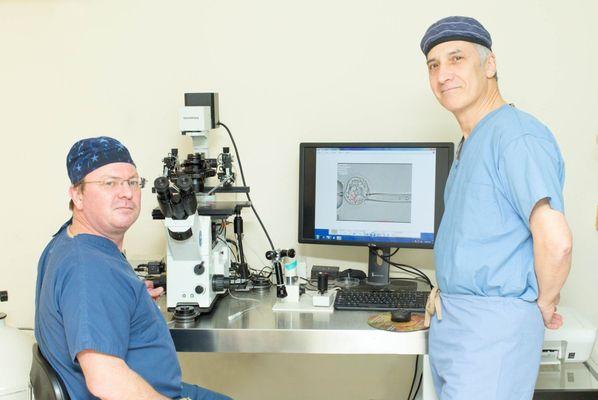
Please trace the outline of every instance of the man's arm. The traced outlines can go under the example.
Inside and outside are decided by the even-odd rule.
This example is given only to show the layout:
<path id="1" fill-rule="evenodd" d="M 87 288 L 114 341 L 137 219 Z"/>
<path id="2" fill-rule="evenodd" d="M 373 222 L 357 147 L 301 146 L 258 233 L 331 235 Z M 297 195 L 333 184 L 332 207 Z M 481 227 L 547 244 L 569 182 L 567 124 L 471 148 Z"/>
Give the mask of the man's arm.
<path id="1" fill-rule="evenodd" d="M 544 321 L 545 326 L 550 329 L 557 329 L 563 324 L 562 317 L 556 311 L 556 306 L 559 301 L 560 292 L 570 271 L 571 262 L 572 236 L 563 214 L 552 209 L 547 199 L 542 199 L 535 206 L 530 217 L 530 229 L 532 234 L 535 270 L 539 288 L 538 302 Z"/>
<path id="2" fill-rule="evenodd" d="M 140 376 L 128 367 L 126 363 L 120 358 L 90 350 L 83 350 L 76 355 L 83 372 L 88 390 L 95 396 L 103 400 L 136 400 L 140 399 L 163 400 L 168 399 L 156 391 Z"/>

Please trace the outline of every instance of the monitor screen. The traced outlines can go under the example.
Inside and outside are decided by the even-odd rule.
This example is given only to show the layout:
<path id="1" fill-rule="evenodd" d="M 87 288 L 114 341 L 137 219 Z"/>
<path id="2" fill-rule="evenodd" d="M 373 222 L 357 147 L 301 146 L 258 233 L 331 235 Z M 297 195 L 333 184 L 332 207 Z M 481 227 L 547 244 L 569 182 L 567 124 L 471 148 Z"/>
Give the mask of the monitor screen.
<path id="1" fill-rule="evenodd" d="M 299 243 L 354 245 L 388 248 L 393 247 L 432 248 L 444 208 L 443 203 L 444 188 L 453 158 L 454 145 L 449 143 L 301 143 L 300 149 Z"/>

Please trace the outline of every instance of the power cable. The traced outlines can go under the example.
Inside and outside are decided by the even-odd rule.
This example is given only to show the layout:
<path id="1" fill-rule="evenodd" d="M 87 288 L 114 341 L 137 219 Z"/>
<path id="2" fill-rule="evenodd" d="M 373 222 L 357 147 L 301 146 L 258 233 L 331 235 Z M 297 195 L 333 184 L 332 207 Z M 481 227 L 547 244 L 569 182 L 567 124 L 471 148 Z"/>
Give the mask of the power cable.
<path id="1" fill-rule="evenodd" d="M 222 122 L 218 122 L 218 125 L 224 127 L 228 134 L 233 145 L 237 159 L 242 180 L 243 186 L 247 187 L 246 181 L 245 179 L 241 161 L 237 147 L 232 134 L 229 128 Z M 270 236 L 261 219 L 251 200 L 250 194 L 246 191 L 246 196 L 254 213 L 264 232 L 266 236 L 272 250 L 275 251 L 275 248 Z"/>
<path id="2" fill-rule="evenodd" d="M 411 400 L 412 392 L 414 388 L 416 379 L 417 377 L 418 367 L 419 359 L 419 355 L 416 355 L 414 370 L 414 374 L 413 376 L 408 398 L 406 399 Z"/>
<path id="3" fill-rule="evenodd" d="M 377 257 L 386 262 L 390 265 L 400 270 L 409 274 L 417 276 L 425 280 L 428 285 L 432 288 L 434 287 L 429 277 L 423 272 L 419 269 L 413 266 L 406 264 L 393 262 L 389 259 L 397 253 L 399 249 L 397 248 L 393 253 L 388 256 L 381 255 L 375 250 L 370 248 L 370 252 L 376 255 Z"/>

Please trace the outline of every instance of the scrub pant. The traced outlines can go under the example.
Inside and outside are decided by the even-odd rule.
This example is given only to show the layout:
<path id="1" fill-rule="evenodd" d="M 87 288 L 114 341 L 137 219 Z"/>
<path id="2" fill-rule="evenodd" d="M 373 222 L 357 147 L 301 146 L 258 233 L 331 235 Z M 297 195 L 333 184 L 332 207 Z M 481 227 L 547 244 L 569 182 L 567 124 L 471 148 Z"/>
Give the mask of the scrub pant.
<path id="1" fill-rule="evenodd" d="M 182 385 L 182 393 L 181 398 L 188 398 L 192 400 L 231 400 L 231 398 L 229 397 L 192 384 L 188 384 L 183 382 Z"/>
<path id="2" fill-rule="evenodd" d="M 442 309 L 442 319 L 438 320 L 436 314 L 432 319 L 429 334 L 429 352 L 431 368 L 435 389 L 440 400 L 528 400 L 532 398 L 539 368 L 544 332 L 543 320 L 536 303 L 515 298 L 499 297 L 485 297 L 469 295 L 452 295 L 441 293 Z"/>

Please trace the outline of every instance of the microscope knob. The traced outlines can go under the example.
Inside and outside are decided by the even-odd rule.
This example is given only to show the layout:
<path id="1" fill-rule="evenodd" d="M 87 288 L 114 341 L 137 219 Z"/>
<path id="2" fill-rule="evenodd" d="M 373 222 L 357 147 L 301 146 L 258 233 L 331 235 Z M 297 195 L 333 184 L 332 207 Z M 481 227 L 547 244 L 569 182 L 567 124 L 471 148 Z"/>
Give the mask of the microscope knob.
<path id="1" fill-rule="evenodd" d="M 204 288 L 200 285 L 199 285 L 195 287 L 195 292 L 198 294 L 202 294 L 204 292 Z"/>
<path id="2" fill-rule="evenodd" d="M 204 263 L 203 261 L 199 264 L 195 265 L 194 269 L 194 273 L 197 275 L 202 275 L 205 271 Z"/>
<path id="3" fill-rule="evenodd" d="M 230 279 L 229 277 L 225 277 L 224 275 L 217 274 L 212 276 L 212 290 L 216 292 L 221 292 L 229 288 L 230 286 Z"/>

